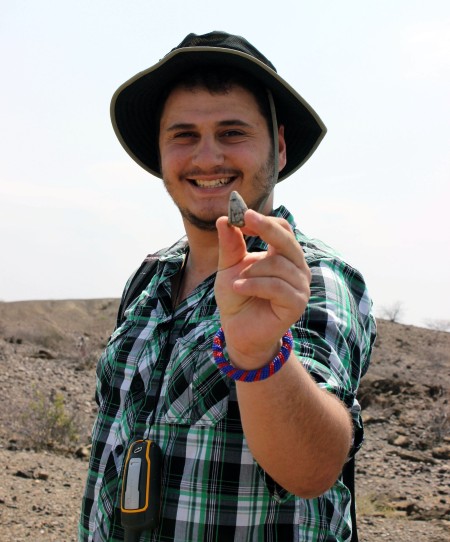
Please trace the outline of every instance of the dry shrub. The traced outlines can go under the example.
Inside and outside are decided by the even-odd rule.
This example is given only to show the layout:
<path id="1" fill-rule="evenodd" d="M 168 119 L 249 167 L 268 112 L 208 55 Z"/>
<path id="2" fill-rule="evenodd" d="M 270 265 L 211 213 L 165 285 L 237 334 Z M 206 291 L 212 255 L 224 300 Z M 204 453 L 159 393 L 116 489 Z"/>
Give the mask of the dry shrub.
<path id="1" fill-rule="evenodd" d="M 396 512 L 394 507 L 388 496 L 384 494 L 376 494 L 372 493 L 364 495 L 357 496 L 356 505 L 356 511 L 358 516 L 369 516 L 388 517 L 396 514 Z"/>
<path id="2" fill-rule="evenodd" d="M 27 441 L 29 447 L 37 450 L 48 449 L 53 449 L 57 450 L 66 449 L 78 441 L 78 430 L 74 415 L 68 412 L 65 405 L 63 393 L 57 392 L 52 392 L 48 395 L 37 389 L 35 389 L 30 399 L 26 404 L 20 417 L 21 421 L 21 426 L 19 431 Z"/>

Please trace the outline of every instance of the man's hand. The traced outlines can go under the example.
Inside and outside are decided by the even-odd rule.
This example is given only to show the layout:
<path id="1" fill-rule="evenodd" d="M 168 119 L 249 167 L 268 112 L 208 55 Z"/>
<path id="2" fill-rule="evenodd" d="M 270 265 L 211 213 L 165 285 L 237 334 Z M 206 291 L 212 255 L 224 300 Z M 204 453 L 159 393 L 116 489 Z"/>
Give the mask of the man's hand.
<path id="1" fill-rule="evenodd" d="M 249 209 L 245 215 L 245 225 L 242 229 L 228 226 L 227 217 L 222 217 L 217 220 L 217 228 L 219 236 L 219 256 L 218 271 L 215 284 L 215 293 L 230 359 L 236 367 L 247 370 L 260 368 L 270 362 L 280 349 L 281 338 L 288 328 L 302 316 L 309 299 L 311 274 L 304 258 L 302 250 L 286 220 L 278 218 L 265 216 Z M 259 236 L 268 244 L 268 252 L 247 253 L 244 235 Z"/>

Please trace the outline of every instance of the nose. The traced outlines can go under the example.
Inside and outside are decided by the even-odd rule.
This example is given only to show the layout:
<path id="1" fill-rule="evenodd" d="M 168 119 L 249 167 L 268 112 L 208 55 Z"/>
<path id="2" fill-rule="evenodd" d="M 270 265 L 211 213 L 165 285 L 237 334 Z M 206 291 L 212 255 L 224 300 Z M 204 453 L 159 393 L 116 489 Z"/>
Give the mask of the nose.
<path id="1" fill-rule="evenodd" d="M 202 136 L 195 147 L 192 159 L 193 165 L 205 171 L 217 166 L 223 165 L 224 159 L 223 152 L 219 143 L 213 136 Z"/>

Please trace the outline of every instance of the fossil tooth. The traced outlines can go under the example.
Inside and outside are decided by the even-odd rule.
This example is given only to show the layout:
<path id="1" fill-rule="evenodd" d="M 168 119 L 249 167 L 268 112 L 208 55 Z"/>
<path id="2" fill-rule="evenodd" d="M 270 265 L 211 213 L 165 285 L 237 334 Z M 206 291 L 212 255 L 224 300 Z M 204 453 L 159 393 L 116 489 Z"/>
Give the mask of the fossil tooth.
<path id="1" fill-rule="evenodd" d="M 245 213 L 248 208 L 245 203 L 243 199 L 237 191 L 232 191 L 230 195 L 228 211 L 228 224 L 238 227 L 242 227 L 245 225 L 244 216 Z"/>

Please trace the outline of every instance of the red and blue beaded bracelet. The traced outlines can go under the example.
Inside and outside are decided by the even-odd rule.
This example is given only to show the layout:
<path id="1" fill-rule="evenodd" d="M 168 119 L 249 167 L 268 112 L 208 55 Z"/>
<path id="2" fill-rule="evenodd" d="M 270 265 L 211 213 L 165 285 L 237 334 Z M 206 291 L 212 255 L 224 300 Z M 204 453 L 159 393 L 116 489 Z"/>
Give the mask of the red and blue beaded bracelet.
<path id="1" fill-rule="evenodd" d="M 291 330 L 288 330 L 282 338 L 282 345 L 280 351 L 270 363 L 260 369 L 250 370 L 244 370 L 233 367 L 229 361 L 225 358 L 223 350 L 225 338 L 223 329 L 221 327 L 215 335 L 213 341 L 213 354 L 215 363 L 218 369 L 226 376 L 236 381 L 249 382 L 261 381 L 268 378 L 280 370 L 289 358 L 293 345 L 293 338 Z"/>

